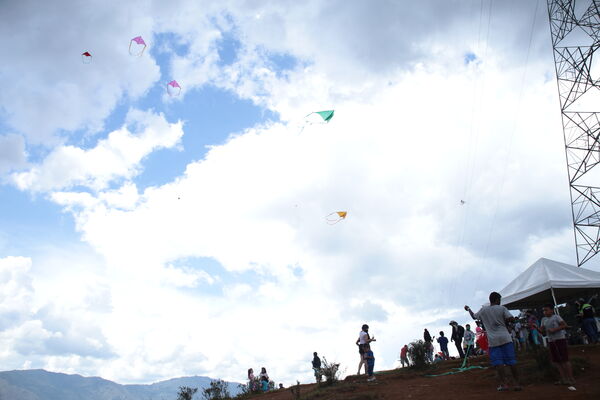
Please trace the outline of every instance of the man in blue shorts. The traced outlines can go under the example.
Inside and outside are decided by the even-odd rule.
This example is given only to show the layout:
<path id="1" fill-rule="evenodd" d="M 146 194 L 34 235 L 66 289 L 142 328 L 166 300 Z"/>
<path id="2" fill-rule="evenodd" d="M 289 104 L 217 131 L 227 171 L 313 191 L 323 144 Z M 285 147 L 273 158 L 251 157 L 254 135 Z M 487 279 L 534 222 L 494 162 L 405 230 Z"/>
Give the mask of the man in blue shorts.
<path id="1" fill-rule="evenodd" d="M 501 299 L 501 295 L 496 292 L 492 292 L 489 297 L 490 305 L 482 307 L 477 313 L 473 313 L 469 306 L 465 306 L 465 310 L 469 312 L 471 316 L 474 320 L 481 320 L 486 329 L 489 345 L 489 354 L 491 363 L 496 369 L 499 382 L 498 391 L 505 391 L 509 390 L 510 380 L 513 384 L 513 390 L 517 391 L 522 390 L 519 381 L 516 365 L 516 358 L 512 338 L 506 324 L 513 321 L 514 317 L 511 315 L 506 307 L 500 305 Z M 509 366 L 512 374 L 512 380 L 507 376 L 504 366 Z"/>

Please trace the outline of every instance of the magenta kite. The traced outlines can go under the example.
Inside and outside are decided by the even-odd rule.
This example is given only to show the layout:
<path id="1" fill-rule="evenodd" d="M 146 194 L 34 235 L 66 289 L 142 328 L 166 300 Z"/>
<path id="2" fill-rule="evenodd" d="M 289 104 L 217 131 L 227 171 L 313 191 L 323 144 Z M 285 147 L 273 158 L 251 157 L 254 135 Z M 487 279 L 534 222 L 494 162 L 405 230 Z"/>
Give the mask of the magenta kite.
<path id="1" fill-rule="evenodd" d="M 171 96 L 178 96 L 181 92 L 181 87 L 176 80 L 173 80 L 167 84 L 167 93 Z"/>
<path id="2" fill-rule="evenodd" d="M 130 55 L 134 56 L 138 56 L 138 57 L 142 55 L 147 46 L 145 42 L 141 36 L 137 36 L 130 40 L 129 49 L 129 51 Z"/>

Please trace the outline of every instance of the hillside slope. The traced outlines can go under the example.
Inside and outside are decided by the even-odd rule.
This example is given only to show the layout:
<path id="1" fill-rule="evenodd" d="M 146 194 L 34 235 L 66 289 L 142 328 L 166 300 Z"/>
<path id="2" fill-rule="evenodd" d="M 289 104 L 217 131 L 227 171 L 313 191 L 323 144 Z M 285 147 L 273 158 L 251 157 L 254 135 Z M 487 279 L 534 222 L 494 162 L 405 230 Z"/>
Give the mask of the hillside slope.
<path id="1" fill-rule="evenodd" d="M 519 354 L 519 369 L 524 390 L 520 392 L 497 392 L 495 374 L 492 369 L 475 369 L 456 374 L 433 377 L 425 376 L 450 372 L 459 365 L 459 361 L 447 361 L 438 365 L 436 369 L 426 373 L 414 371 L 409 368 L 378 372 L 376 382 L 367 383 L 364 376 L 349 376 L 344 381 L 329 387 L 318 387 L 314 384 L 300 386 L 302 400 L 399 400 L 403 399 L 444 400 L 505 399 L 566 399 L 581 400 L 600 399 L 600 345 L 571 347 L 570 352 L 577 380 L 576 391 L 569 391 L 566 386 L 554 386 L 554 377 L 540 370 L 532 354 Z M 257 400 L 291 400 L 295 397 L 286 389 L 256 396 Z M 487 357 L 479 357 L 470 364 L 485 367 L 489 366 Z"/>

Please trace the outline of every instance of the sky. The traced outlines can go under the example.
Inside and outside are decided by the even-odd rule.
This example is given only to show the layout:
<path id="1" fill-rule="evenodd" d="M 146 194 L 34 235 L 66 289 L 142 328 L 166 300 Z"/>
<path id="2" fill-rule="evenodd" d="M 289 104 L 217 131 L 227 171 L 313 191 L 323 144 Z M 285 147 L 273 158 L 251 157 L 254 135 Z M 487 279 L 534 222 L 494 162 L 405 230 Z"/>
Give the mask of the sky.
<path id="1" fill-rule="evenodd" d="M 0 1 L 0 48 L 5 57 L 0 66 L 0 276 L 0 365 L 5 369 L 36 368 L 101 377 L 123 383 L 146 383 L 189 374 L 244 381 L 247 369 L 265 367 L 277 383 L 310 382 L 312 351 L 340 364 L 347 375 L 355 372 L 359 359 L 355 341 L 363 323 L 370 324 L 377 370 L 397 367 L 400 347 L 422 337 L 423 329 L 450 334 L 449 321 L 470 322 L 462 306 L 478 307 L 540 257 L 576 264 L 562 130 L 545 1 L 395 1 L 131 1 Z M 328 124 L 307 124 L 305 116 L 322 110 L 336 110 Z M 140 57 L 129 53 L 130 39 L 141 35 L 148 46 Z M 326 215 L 345 210 L 348 218 L 334 225 L 327 224 Z M 181 85 L 181 94 L 171 97 L 165 88 L 172 79 Z M 82 63 L 82 52 L 92 53 L 91 63 Z M 585 266 L 600 271 L 595 260 Z"/>

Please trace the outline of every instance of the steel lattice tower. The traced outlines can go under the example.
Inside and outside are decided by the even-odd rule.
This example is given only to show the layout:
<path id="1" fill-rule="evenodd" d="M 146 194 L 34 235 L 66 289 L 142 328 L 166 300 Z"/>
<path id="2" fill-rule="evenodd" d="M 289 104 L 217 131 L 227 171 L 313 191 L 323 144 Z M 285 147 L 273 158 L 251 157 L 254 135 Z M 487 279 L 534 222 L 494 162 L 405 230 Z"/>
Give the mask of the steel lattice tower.
<path id="1" fill-rule="evenodd" d="M 595 51 L 600 47 L 600 0 L 579 1 L 575 0 L 547 0 L 556 73 L 562 118 L 575 238 L 578 267 L 582 265 L 600 252 L 600 187 L 594 186 L 591 170 L 596 177 L 600 167 L 594 168 L 600 161 L 600 113 L 589 109 L 600 109 L 600 102 L 585 108 L 581 105 L 585 95 L 600 89 L 600 76 L 594 76 L 593 64 Z"/>

